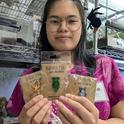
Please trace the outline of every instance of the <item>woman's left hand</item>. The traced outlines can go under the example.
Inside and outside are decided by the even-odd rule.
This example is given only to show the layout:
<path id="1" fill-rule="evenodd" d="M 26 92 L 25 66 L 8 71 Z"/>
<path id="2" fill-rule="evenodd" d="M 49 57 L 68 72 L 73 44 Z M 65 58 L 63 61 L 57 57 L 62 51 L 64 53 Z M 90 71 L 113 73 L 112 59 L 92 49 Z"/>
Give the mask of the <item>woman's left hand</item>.
<path id="1" fill-rule="evenodd" d="M 97 109 L 94 104 L 89 101 L 86 97 L 82 97 L 68 94 L 64 97 L 65 96 L 61 96 L 60 98 L 60 101 L 56 101 L 57 104 L 59 109 L 59 116 L 61 120 L 63 123 L 64 124 L 97 124 L 97 122 L 99 118 L 99 113 Z M 65 105 L 66 105 L 74 109 L 74 112 L 73 112 L 66 107 Z"/>

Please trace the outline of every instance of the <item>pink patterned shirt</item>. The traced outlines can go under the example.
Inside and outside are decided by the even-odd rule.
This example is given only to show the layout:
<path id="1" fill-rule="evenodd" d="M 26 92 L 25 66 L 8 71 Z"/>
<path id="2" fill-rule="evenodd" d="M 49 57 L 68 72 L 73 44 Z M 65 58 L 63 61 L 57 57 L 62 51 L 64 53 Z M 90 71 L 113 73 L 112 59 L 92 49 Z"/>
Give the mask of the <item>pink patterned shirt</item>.
<path id="1" fill-rule="evenodd" d="M 113 59 L 106 56 L 101 55 L 97 55 L 96 58 L 96 69 L 93 74 L 93 77 L 100 81 L 103 81 L 106 92 L 107 95 L 109 100 L 108 101 L 100 102 L 96 102 L 94 103 L 95 105 L 98 109 L 100 113 L 100 119 L 101 119 L 105 120 L 109 118 L 110 114 L 111 107 L 118 103 L 119 101 L 124 100 L 124 81 L 121 75 L 117 65 L 116 64 Z M 17 116 L 18 116 L 24 104 L 25 104 L 24 101 L 19 82 L 18 82 L 16 86 L 8 103 L 7 108 L 8 106 L 8 111 L 12 113 Z M 75 74 L 84 75 L 84 76 L 88 75 L 88 73 L 87 68 L 83 65 L 75 65 L 70 71 L 71 74 Z M 32 69 L 31 68 L 27 70 L 26 70 L 23 75 L 29 74 L 32 73 Z M 56 111 L 56 108 L 54 103 L 53 106 L 53 110 Z"/>

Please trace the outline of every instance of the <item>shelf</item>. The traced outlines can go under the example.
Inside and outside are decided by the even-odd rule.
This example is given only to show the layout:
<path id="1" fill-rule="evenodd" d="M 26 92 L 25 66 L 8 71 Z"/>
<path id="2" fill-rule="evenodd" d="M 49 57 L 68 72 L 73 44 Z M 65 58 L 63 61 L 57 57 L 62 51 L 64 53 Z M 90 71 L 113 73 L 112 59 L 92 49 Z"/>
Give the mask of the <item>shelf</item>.
<path id="1" fill-rule="evenodd" d="M 6 66 L 5 62 L 9 64 L 9 63 L 11 64 L 18 65 L 23 64 L 21 65 L 28 64 L 26 65 L 31 64 L 36 64 L 40 62 L 40 54 L 39 50 L 34 48 L 23 46 L 10 45 L 4 44 L 0 44 L 0 62 L 1 60 L 0 66 L 1 64 L 3 65 L 5 64 Z"/>
<path id="2" fill-rule="evenodd" d="M 17 67 L 22 67 L 26 66 L 25 67 L 29 65 L 29 66 L 33 64 L 37 64 L 40 63 L 40 50 L 38 49 L 33 48 L 25 46 L 8 45 L 6 44 L 0 44 L 0 66 L 4 67 L 2 66 L 8 67 L 6 66 L 12 67 L 10 66 Z M 124 60 L 124 51 L 120 51 L 115 49 L 109 48 L 106 48 L 102 49 L 98 49 L 98 53 L 101 54 L 103 54 L 111 57 L 115 59 Z"/>
<path id="3" fill-rule="evenodd" d="M 99 49 L 98 52 L 99 54 L 103 54 L 111 57 L 115 59 L 124 60 L 124 51 L 120 51 L 116 49 L 113 49 L 109 47 L 110 48 L 103 49 Z"/>

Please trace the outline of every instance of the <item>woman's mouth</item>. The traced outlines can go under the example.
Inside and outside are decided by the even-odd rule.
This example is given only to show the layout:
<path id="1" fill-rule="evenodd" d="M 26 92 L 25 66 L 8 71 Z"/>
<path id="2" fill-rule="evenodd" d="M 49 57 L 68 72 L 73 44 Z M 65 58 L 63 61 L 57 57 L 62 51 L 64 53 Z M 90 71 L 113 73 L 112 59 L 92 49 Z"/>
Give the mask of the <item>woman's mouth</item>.
<path id="1" fill-rule="evenodd" d="M 62 41 L 60 42 L 64 42 L 70 39 L 70 37 L 66 36 L 59 36 L 61 37 L 56 37 L 56 39 Z"/>
<path id="2" fill-rule="evenodd" d="M 60 37 L 58 38 L 59 42 L 60 42 L 64 44 L 66 44 L 69 39 L 68 37 Z"/>

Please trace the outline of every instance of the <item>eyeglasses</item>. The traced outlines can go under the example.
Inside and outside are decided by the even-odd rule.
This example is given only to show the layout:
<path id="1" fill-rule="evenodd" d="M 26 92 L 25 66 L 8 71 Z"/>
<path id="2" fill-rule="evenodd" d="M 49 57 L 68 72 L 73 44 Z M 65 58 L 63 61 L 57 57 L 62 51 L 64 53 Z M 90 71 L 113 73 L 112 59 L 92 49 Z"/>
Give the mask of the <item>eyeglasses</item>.
<path id="1" fill-rule="evenodd" d="M 46 22 L 47 26 L 48 24 L 49 29 L 51 32 L 55 32 L 62 26 L 62 22 L 65 21 L 66 23 L 67 28 L 71 31 L 75 31 L 79 29 L 81 25 L 81 19 L 77 17 L 73 16 L 69 17 L 71 16 L 64 17 L 66 18 L 62 18 L 55 16 L 51 16 L 53 17 L 49 17 Z"/>

